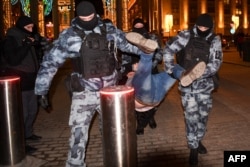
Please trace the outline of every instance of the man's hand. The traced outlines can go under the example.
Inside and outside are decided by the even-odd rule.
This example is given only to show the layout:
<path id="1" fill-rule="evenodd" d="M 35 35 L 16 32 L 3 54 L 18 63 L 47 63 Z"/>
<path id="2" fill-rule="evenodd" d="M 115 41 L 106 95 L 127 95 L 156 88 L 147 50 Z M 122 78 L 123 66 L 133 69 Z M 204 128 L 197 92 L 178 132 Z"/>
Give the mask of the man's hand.
<path id="1" fill-rule="evenodd" d="M 35 42 L 34 44 L 35 39 L 31 37 L 28 37 L 24 38 L 22 42 L 23 42 L 23 45 L 26 45 L 31 46 L 35 44 Z"/>
<path id="2" fill-rule="evenodd" d="M 49 113 L 50 113 L 52 109 L 48 99 L 48 95 L 40 95 L 38 98 L 39 105 L 45 110 Z"/>

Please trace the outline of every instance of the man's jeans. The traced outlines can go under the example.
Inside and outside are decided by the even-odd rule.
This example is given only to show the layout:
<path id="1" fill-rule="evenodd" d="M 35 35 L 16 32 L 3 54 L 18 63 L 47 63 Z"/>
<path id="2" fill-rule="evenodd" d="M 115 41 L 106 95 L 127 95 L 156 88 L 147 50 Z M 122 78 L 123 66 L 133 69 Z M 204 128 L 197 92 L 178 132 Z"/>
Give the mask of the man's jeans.
<path id="1" fill-rule="evenodd" d="M 174 66 L 173 73 L 174 78 L 164 71 L 157 74 L 152 74 L 152 57 L 154 57 L 150 54 L 143 54 L 145 53 L 141 54 L 140 59 L 137 70 L 132 81 L 132 86 L 134 87 L 135 91 L 135 99 L 144 104 L 153 105 L 160 103 L 162 101 L 169 90 L 174 84 L 176 80 L 175 78 L 176 78 L 179 79 L 184 71 L 184 69 L 178 65 L 177 64 Z"/>

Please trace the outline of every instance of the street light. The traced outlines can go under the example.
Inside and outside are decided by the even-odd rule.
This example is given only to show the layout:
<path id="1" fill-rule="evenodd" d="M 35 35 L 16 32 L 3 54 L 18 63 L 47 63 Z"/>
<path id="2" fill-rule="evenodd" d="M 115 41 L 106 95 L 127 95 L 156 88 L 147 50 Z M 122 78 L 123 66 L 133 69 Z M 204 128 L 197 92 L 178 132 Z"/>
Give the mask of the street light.
<path id="1" fill-rule="evenodd" d="M 237 29 L 239 25 L 239 16 L 233 15 L 232 16 L 232 21 L 230 25 L 231 27 L 231 31 L 230 29 L 231 34 L 234 34 Z"/>
<path id="2" fill-rule="evenodd" d="M 166 32 L 169 32 L 169 38 L 170 36 L 170 31 L 173 25 L 173 15 L 169 14 L 168 14 L 166 15 L 165 16 L 165 26 Z"/>

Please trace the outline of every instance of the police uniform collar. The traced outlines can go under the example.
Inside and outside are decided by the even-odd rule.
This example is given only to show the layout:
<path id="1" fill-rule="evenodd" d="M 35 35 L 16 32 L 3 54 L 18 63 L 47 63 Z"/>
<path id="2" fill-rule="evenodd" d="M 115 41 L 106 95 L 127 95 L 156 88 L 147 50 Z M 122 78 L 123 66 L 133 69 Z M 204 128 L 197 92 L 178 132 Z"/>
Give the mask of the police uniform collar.
<path id="1" fill-rule="evenodd" d="M 92 32 L 101 34 L 101 31 L 99 26 L 97 26 L 92 30 L 84 30 L 85 34 L 87 34 L 92 33 Z"/>

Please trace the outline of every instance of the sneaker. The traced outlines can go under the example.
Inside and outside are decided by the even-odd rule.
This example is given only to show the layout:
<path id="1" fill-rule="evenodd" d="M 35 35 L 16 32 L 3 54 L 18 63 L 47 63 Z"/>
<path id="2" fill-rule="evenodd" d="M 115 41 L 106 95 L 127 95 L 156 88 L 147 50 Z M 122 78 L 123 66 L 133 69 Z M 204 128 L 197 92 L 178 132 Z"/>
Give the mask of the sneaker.
<path id="1" fill-rule="evenodd" d="M 158 47 L 158 45 L 156 41 L 149 39 L 144 38 L 141 34 L 133 32 L 130 32 L 126 34 L 126 39 L 131 43 L 135 45 L 143 51 L 143 52 L 148 53 L 153 53 Z"/>
<path id="2" fill-rule="evenodd" d="M 195 80 L 201 77 L 205 70 L 206 66 L 205 62 L 200 62 L 194 66 L 190 71 L 185 72 L 183 76 L 180 79 L 181 85 L 185 87 L 189 85 Z"/>

